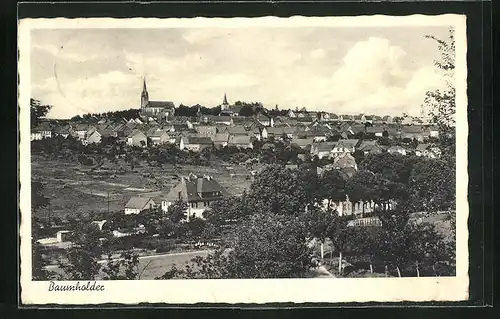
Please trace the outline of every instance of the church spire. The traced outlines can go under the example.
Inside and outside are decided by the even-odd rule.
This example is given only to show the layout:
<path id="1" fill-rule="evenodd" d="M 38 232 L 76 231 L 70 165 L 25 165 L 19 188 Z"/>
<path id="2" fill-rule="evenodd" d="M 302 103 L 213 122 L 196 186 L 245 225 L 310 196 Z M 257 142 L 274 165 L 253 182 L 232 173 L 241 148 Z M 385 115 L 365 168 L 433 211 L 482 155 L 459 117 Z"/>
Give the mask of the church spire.
<path id="1" fill-rule="evenodd" d="M 141 95 L 141 106 L 142 108 L 146 107 L 149 102 L 149 97 L 146 84 L 146 79 L 144 76 L 143 81 L 143 87 Z"/>
<path id="2" fill-rule="evenodd" d="M 228 103 L 226 93 L 224 93 L 223 104 L 224 105 L 228 105 Z"/>

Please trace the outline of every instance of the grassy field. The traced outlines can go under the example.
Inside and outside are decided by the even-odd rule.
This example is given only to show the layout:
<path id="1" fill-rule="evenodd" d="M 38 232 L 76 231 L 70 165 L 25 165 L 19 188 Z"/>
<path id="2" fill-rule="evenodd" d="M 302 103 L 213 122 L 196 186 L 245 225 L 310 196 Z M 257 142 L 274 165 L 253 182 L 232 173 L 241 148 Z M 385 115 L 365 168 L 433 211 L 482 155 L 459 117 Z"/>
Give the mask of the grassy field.
<path id="1" fill-rule="evenodd" d="M 244 166 L 234 165 L 230 167 L 216 166 L 197 166 L 165 165 L 161 167 L 144 165 L 136 166 L 133 171 L 124 163 L 113 164 L 106 162 L 98 170 L 107 174 L 98 174 L 76 162 L 57 160 L 45 160 L 33 155 L 31 165 L 32 179 L 40 179 L 46 187 L 44 193 L 50 200 L 50 206 L 35 213 L 38 217 L 45 218 L 49 216 L 63 218 L 68 215 L 80 213 L 85 214 L 92 214 L 92 212 L 107 212 L 109 207 L 109 211 L 118 211 L 123 209 L 130 197 L 140 195 L 144 196 L 159 197 L 166 195 L 173 186 L 180 181 L 180 176 L 191 173 L 212 175 L 217 181 L 231 193 L 235 195 L 241 194 L 245 188 L 249 188 L 251 181 L 246 177 L 250 174 Z M 120 167 L 124 169 L 120 173 L 116 172 Z"/>

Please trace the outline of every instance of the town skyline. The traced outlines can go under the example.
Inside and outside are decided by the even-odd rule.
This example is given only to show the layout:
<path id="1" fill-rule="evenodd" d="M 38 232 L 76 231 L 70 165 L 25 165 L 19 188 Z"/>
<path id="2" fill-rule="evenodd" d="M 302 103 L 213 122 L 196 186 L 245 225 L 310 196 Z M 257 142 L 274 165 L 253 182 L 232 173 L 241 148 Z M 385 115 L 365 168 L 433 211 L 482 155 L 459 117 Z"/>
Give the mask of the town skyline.
<path id="1" fill-rule="evenodd" d="M 141 30 L 111 29 L 33 30 L 31 38 L 31 97 L 53 106 L 48 118 L 67 118 L 88 113 L 100 113 L 139 108 L 143 77 L 147 77 L 149 94 L 152 100 L 166 100 L 189 106 L 198 104 L 208 107 L 215 107 L 221 104 L 225 92 L 231 102 L 262 102 L 265 108 L 294 109 L 304 107 L 309 111 L 320 111 L 339 114 L 369 114 L 399 116 L 405 113 L 418 117 L 426 92 L 441 87 L 443 78 L 437 73 L 433 64 L 438 55 L 438 50 L 434 42 L 424 38 L 428 33 L 438 37 L 445 37 L 448 27 L 360 28 L 330 28 L 295 29 L 291 28 L 179 29 L 151 29 Z"/>

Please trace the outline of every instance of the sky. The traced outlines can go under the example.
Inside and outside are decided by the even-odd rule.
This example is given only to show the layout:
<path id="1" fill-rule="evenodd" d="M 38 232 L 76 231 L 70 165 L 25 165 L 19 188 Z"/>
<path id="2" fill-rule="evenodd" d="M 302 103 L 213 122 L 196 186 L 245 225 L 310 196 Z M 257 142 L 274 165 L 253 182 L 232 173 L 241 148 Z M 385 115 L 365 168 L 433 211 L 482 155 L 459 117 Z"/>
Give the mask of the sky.
<path id="1" fill-rule="evenodd" d="M 77 115 L 139 108 L 143 77 L 146 78 L 150 100 L 172 100 L 176 106 L 200 104 L 211 108 L 221 104 L 225 92 L 229 101 L 261 102 L 268 108 L 292 109 L 305 107 L 309 110 L 319 110 L 340 114 L 419 115 L 426 91 L 443 87 L 443 78 L 435 68 L 434 61 L 439 55 L 436 42 L 423 37 L 429 34 L 446 40 L 447 27 L 306 27 L 254 27 L 229 29 L 213 28 L 104 29 L 37 29 L 31 31 L 31 96 L 53 107 L 48 116 L 52 118 L 68 118 Z"/>

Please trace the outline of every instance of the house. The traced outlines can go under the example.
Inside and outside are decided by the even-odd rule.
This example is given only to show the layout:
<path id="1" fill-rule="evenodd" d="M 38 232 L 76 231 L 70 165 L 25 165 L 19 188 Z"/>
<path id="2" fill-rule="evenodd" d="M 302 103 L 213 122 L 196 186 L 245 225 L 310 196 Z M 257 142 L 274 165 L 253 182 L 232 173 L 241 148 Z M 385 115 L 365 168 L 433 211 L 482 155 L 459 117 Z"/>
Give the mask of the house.
<path id="1" fill-rule="evenodd" d="M 226 131 L 229 135 L 235 136 L 237 135 L 248 136 L 247 130 L 246 130 L 244 126 L 234 126 L 232 127 L 228 127 Z"/>
<path id="2" fill-rule="evenodd" d="M 337 114 L 331 113 L 329 115 L 329 121 L 339 121 L 340 119 L 340 118 Z"/>
<path id="3" fill-rule="evenodd" d="M 372 124 L 374 120 L 374 116 L 366 115 L 364 118 L 364 122 L 362 123 L 368 123 Z"/>
<path id="4" fill-rule="evenodd" d="M 187 150 L 198 152 L 204 150 L 202 149 L 208 148 L 213 146 L 213 142 L 211 138 L 210 137 L 190 136 L 188 137 L 184 137 L 180 139 L 180 141 L 179 148 L 182 150 L 186 149 Z"/>
<path id="5" fill-rule="evenodd" d="M 340 118 L 340 120 L 345 122 L 348 121 L 353 121 L 354 119 L 355 118 L 351 115 L 341 115 Z"/>
<path id="6" fill-rule="evenodd" d="M 283 134 L 287 136 L 287 138 L 291 139 L 294 138 L 296 130 L 296 128 L 294 127 L 290 127 L 286 126 L 282 128 Z"/>
<path id="7" fill-rule="evenodd" d="M 282 127 L 270 127 L 266 128 L 266 138 L 270 138 L 273 137 L 276 139 L 280 139 L 284 137 L 284 131 Z"/>
<path id="8" fill-rule="evenodd" d="M 425 130 L 424 126 L 418 125 L 410 125 L 408 126 L 403 126 L 401 130 L 402 134 L 401 138 L 411 139 L 415 139 L 419 141 L 423 141 L 426 134 L 427 135 L 429 134 L 424 132 Z"/>
<path id="9" fill-rule="evenodd" d="M 74 133 L 76 138 L 80 140 L 84 140 L 86 137 L 87 132 L 93 127 L 87 124 L 76 124 L 72 129 L 72 130 Z"/>
<path id="10" fill-rule="evenodd" d="M 354 153 L 356 149 L 356 147 L 359 141 L 355 139 L 348 139 L 344 140 L 340 140 L 337 142 L 332 150 L 332 155 L 337 155 L 345 153 Z"/>
<path id="11" fill-rule="evenodd" d="M 207 122 L 215 124 L 221 124 L 229 126 L 234 124 L 233 122 L 233 118 L 230 116 L 218 116 L 206 115 L 203 120 L 205 121 L 203 122 Z"/>
<path id="12" fill-rule="evenodd" d="M 273 127 L 274 125 L 274 120 L 271 118 L 265 115 L 261 114 L 259 114 L 256 118 L 257 121 L 264 126 L 268 126 Z"/>
<path id="13" fill-rule="evenodd" d="M 31 131 L 31 140 L 40 140 L 46 138 L 51 138 L 53 135 L 53 129 L 49 123 L 47 122 L 42 122 L 35 128 Z"/>
<path id="14" fill-rule="evenodd" d="M 349 153 L 344 153 L 334 158 L 333 167 L 334 169 L 353 168 L 357 171 L 357 165 L 354 157 Z"/>
<path id="15" fill-rule="evenodd" d="M 392 124 L 393 122 L 393 117 L 388 115 L 384 116 L 382 118 L 383 123 L 388 124 Z"/>
<path id="16" fill-rule="evenodd" d="M 71 133 L 70 126 L 66 125 L 64 126 L 55 127 L 53 132 L 55 136 L 62 136 L 63 138 L 67 138 Z"/>
<path id="17" fill-rule="evenodd" d="M 388 148 L 387 152 L 390 153 L 398 153 L 402 155 L 406 155 L 407 154 L 406 149 L 401 146 L 395 145 L 397 146 L 392 146 Z"/>
<path id="18" fill-rule="evenodd" d="M 127 142 L 126 140 L 127 145 L 131 146 L 146 147 L 147 145 L 147 136 L 140 130 L 136 129 L 131 132 L 127 137 Z"/>
<path id="19" fill-rule="evenodd" d="M 199 125 L 195 127 L 196 130 L 200 137 L 201 136 L 207 137 L 214 136 L 217 132 L 217 127 L 215 126 L 203 125 Z"/>
<path id="20" fill-rule="evenodd" d="M 84 143 L 85 145 L 92 144 L 99 144 L 101 141 L 103 136 L 98 130 L 94 130 L 85 138 Z"/>
<path id="21" fill-rule="evenodd" d="M 417 156 L 421 156 L 435 159 L 440 157 L 441 156 L 441 152 L 440 148 L 431 144 L 418 144 L 415 150 L 415 155 Z"/>
<path id="22" fill-rule="evenodd" d="M 287 114 L 288 117 L 291 118 L 296 118 L 297 116 L 297 115 L 293 110 L 289 110 Z"/>
<path id="23" fill-rule="evenodd" d="M 151 142 L 156 145 L 160 144 L 171 143 L 172 141 L 171 137 L 165 130 L 158 128 L 152 128 L 152 129 L 148 131 L 147 135 Z"/>
<path id="24" fill-rule="evenodd" d="M 358 147 L 358 150 L 362 152 L 365 156 L 371 154 L 378 154 L 383 152 L 383 150 L 381 146 L 375 141 L 365 140 L 363 140 Z"/>
<path id="25" fill-rule="evenodd" d="M 253 149 L 253 145 L 249 136 L 247 135 L 229 135 L 227 146 L 231 146 L 236 147 L 239 149 Z"/>
<path id="26" fill-rule="evenodd" d="M 317 156 L 319 159 L 330 156 L 336 144 L 335 142 L 319 142 L 321 143 L 316 143 L 312 144 L 310 152 L 311 156 Z"/>
<path id="27" fill-rule="evenodd" d="M 161 202 L 161 208 L 163 211 L 167 211 L 169 206 L 179 200 L 186 202 L 188 205 L 188 219 L 193 216 L 200 218 L 203 218 L 203 211 L 211 206 L 214 202 L 232 196 L 211 176 L 198 176 L 191 174 L 187 177 L 181 177 L 181 182 L 171 189 L 170 191 Z"/>
<path id="28" fill-rule="evenodd" d="M 135 196 L 131 198 L 130 199 L 125 206 L 125 213 L 126 215 L 133 214 L 138 214 L 144 210 L 156 208 L 156 205 L 152 198 L 147 197 L 143 197 Z"/>
<path id="29" fill-rule="evenodd" d="M 213 143 L 214 147 L 215 147 L 218 149 L 225 147 L 228 145 L 229 135 L 228 133 L 216 133 L 212 138 Z"/>
<path id="30" fill-rule="evenodd" d="M 366 127 L 365 129 L 367 134 L 370 135 L 378 137 L 383 137 L 383 134 L 385 130 L 385 128 L 380 126 L 372 126 L 370 127 Z"/>
<path id="31" fill-rule="evenodd" d="M 301 148 L 302 149 L 304 149 L 313 144 L 314 142 L 313 138 L 295 138 L 291 140 L 291 145 L 295 145 Z"/>
<path id="32" fill-rule="evenodd" d="M 314 120 L 313 117 L 307 116 L 303 116 L 305 117 L 298 117 L 297 119 L 297 123 L 300 124 L 308 125 L 313 123 Z"/>
<path id="33" fill-rule="evenodd" d="M 357 115 L 353 116 L 353 120 L 357 123 L 365 123 L 366 121 L 365 116 L 362 114 Z"/>

